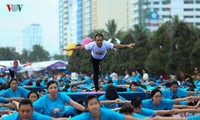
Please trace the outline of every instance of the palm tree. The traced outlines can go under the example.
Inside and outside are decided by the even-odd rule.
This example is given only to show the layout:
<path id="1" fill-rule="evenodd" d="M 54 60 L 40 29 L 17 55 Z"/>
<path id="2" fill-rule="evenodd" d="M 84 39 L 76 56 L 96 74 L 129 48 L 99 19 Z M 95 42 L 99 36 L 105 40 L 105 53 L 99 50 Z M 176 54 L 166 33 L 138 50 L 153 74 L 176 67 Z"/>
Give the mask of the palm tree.
<path id="1" fill-rule="evenodd" d="M 147 39 L 149 36 L 150 31 L 143 26 L 138 24 L 139 25 L 134 25 L 132 30 L 131 28 L 128 32 L 132 34 L 133 38 L 135 38 L 135 42 L 138 44 L 142 42 L 141 40 L 145 40 L 146 43 Z"/>
<path id="2" fill-rule="evenodd" d="M 121 29 L 117 31 L 117 22 L 116 24 L 115 20 L 109 20 L 107 24 L 106 22 L 106 25 L 105 38 L 109 40 L 110 42 L 114 43 L 118 43 L 118 45 L 121 41 L 119 40 L 122 39 L 124 36 L 124 32 L 121 30 L 124 28 L 121 28 Z"/>
<path id="3" fill-rule="evenodd" d="M 86 36 L 86 37 L 93 38 L 94 38 L 94 36 L 98 33 L 104 34 L 106 32 L 102 29 L 98 29 L 98 30 L 89 31 L 91 32 L 87 35 Z"/>

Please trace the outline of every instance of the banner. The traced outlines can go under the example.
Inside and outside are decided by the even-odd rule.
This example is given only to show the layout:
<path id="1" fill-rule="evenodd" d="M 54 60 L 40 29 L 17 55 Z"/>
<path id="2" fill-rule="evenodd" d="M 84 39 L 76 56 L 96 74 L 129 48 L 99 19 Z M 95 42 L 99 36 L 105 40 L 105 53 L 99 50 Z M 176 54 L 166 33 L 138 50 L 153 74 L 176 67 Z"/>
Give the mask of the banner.
<path id="1" fill-rule="evenodd" d="M 153 11 L 155 12 L 151 12 L 150 15 L 150 25 L 153 26 L 158 26 L 159 25 L 158 20 L 159 17 L 157 12 Z"/>

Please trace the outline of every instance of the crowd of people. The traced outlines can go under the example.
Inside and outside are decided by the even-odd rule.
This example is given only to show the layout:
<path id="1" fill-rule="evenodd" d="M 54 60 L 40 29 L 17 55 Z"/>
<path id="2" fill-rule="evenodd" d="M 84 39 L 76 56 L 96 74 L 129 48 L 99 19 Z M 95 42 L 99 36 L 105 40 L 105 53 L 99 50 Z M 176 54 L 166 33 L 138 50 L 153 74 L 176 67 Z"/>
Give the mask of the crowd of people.
<path id="1" fill-rule="evenodd" d="M 194 70 L 194 75 L 189 75 L 182 71 L 179 72 L 179 75 L 172 75 L 168 77 L 165 75 L 160 75 L 154 76 L 148 73 L 146 69 L 143 69 L 141 74 L 137 69 L 130 74 L 127 72 L 122 75 L 114 73 L 103 75 L 99 75 L 99 91 L 95 91 L 95 87 L 93 79 L 93 73 L 88 74 L 83 74 L 80 72 L 75 74 L 71 74 L 64 72 L 52 75 L 47 74 L 42 77 L 36 77 L 32 76 L 27 78 L 19 78 L 15 77 L 13 78 L 8 74 L 0 74 L 0 112 L 2 120 L 18 119 L 23 120 L 49 120 L 64 120 L 68 119 L 73 120 L 110 120 L 114 119 L 121 120 L 134 120 L 138 119 L 155 120 L 172 120 L 176 119 L 191 120 L 196 120 L 200 119 L 199 113 L 200 111 L 199 103 L 200 95 L 199 97 L 200 81 L 200 75 L 199 70 L 196 66 Z M 127 99 L 118 94 L 119 92 L 144 93 L 146 94 L 146 99 L 141 99 L 137 96 L 132 96 L 132 99 Z M 68 96 L 68 93 L 81 94 L 81 92 L 92 92 L 93 94 L 81 99 L 75 101 Z M 99 93 L 104 93 L 99 97 L 95 96 Z M 33 89 L 35 88 L 41 88 L 39 89 Z"/>
<path id="2" fill-rule="evenodd" d="M 194 75 L 187 74 L 183 71 L 179 71 L 179 75 L 170 75 L 165 74 L 153 75 L 149 74 L 146 69 L 142 69 L 142 73 L 138 70 L 133 70 L 131 74 L 127 72 L 124 74 L 113 73 L 104 75 L 101 74 L 99 64 L 106 57 L 107 49 L 122 48 L 130 49 L 135 45 L 134 43 L 126 44 L 114 44 L 103 40 L 104 36 L 101 34 L 96 34 L 94 41 L 88 44 L 72 48 L 62 49 L 67 51 L 76 50 L 91 50 L 91 61 L 93 68 L 93 72 L 87 75 L 80 72 L 75 74 L 73 73 L 69 74 L 64 72 L 56 74 L 52 76 L 47 73 L 42 77 L 37 77 L 33 76 L 26 78 L 21 78 L 17 77 L 18 68 L 20 70 L 23 66 L 18 66 L 18 61 L 14 61 L 13 66 L 5 66 L 0 64 L 0 66 L 4 67 L 9 70 L 10 74 L 0 74 L 0 112 L 2 120 L 81 120 L 136 120 L 140 119 L 151 120 L 200 120 L 200 115 L 197 114 L 200 112 L 200 95 L 200 77 L 199 68 L 195 67 Z M 77 100 L 70 99 L 70 92 L 80 96 L 83 92 L 92 92 L 87 97 Z M 120 95 L 119 92 L 125 92 L 130 93 L 131 99 L 125 97 Z M 134 93 L 142 94 L 144 99 L 139 96 L 134 96 Z M 99 93 L 103 93 L 99 97 L 95 96 Z M 30 63 L 25 65 L 32 65 Z"/>

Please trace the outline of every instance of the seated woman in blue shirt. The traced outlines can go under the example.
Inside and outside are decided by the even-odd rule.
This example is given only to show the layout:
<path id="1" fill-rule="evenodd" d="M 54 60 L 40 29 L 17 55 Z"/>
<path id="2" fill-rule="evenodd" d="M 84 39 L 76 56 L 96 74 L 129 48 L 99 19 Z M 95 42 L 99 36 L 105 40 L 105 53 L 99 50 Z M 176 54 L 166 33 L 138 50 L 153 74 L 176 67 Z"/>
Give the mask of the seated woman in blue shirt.
<path id="1" fill-rule="evenodd" d="M 86 97 L 86 106 L 88 110 L 88 112 L 85 112 L 81 114 L 71 118 L 68 120 L 137 120 L 131 116 L 121 114 L 117 112 L 115 112 L 109 109 L 102 108 L 99 106 L 101 106 L 97 97 L 93 95 Z"/>
<path id="2" fill-rule="evenodd" d="M 172 110 L 174 108 L 174 104 L 177 104 L 182 101 L 187 100 L 192 98 L 193 97 L 180 98 L 172 100 L 170 99 L 163 99 L 162 92 L 158 89 L 154 89 L 153 91 L 152 89 L 151 95 L 151 99 L 147 99 L 142 101 L 142 105 L 145 109 L 146 108 L 154 110 Z"/>
<path id="3" fill-rule="evenodd" d="M 80 92 L 81 90 L 77 88 L 77 85 L 71 85 L 71 87 L 66 90 L 69 92 Z"/>
<path id="4" fill-rule="evenodd" d="M 135 117 L 133 118 L 138 118 L 143 119 L 147 118 L 147 116 L 139 115 L 141 114 L 134 113 L 134 110 L 131 104 L 130 103 L 126 103 L 124 104 L 123 104 L 119 111 L 121 113 L 127 115 Z"/>
<path id="5" fill-rule="evenodd" d="M 118 79 L 113 81 L 115 82 L 113 83 L 116 83 L 118 85 L 124 85 L 128 83 L 128 81 L 124 79 L 123 79 L 121 75 L 118 75 Z"/>
<path id="6" fill-rule="evenodd" d="M 6 90 L 2 92 L 1 96 L 7 98 L 17 97 L 21 97 L 26 98 L 29 92 L 30 91 L 22 87 L 18 86 L 18 80 L 14 78 L 10 81 L 9 86 L 9 87 L 11 87 Z"/>
<path id="7" fill-rule="evenodd" d="M 103 95 L 98 98 L 100 102 L 103 106 L 103 107 L 112 109 L 117 108 L 119 107 L 118 103 L 121 103 L 126 102 L 126 99 L 120 96 L 120 94 L 119 96 L 115 87 L 111 85 L 109 85 L 106 90 L 106 91 L 105 95 Z"/>
<path id="8" fill-rule="evenodd" d="M 85 107 L 81 105 L 76 102 L 75 102 L 68 96 L 63 92 L 59 92 L 58 85 L 56 81 L 51 81 L 47 83 L 48 94 L 41 97 L 36 101 L 34 102 L 33 106 L 35 111 L 39 112 L 43 111 L 44 114 L 49 116 L 56 117 L 56 118 L 63 117 L 65 112 L 65 105 L 66 103 L 70 105 L 79 110 L 84 111 L 85 109 Z"/>
<path id="9" fill-rule="evenodd" d="M 197 92 L 189 91 L 184 90 L 183 88 L 179 88 L 178 82 L 176 81 L 172 81 L 170 84 L 170 88 L 165 90 L 162 90 L 163 96 L 165 98 L 170 98 L 171 99 L 175 97 L 177 98 L 181 98 L 189 96 L 193 94 L 197 94 Z"/>
<path id="10" fill-rule="evenodd" d="M 159 115 L 163 115 L 170 114 L 174 111 L 170 110 L 154 110 L 146 108 L 143 108 L 142 106 L 142 102 L 139 98 L 135 97 L 136 98 L 132 99 L 131 104 L 133 106 L 134 112 L 133 116 L 137 118 L 141 118 L 136 116 L 138 116 L 138 114 L 144 116 L 146 116 L 142 118 L 151 117 L 153 117 Z"/>
<path id="11" fill-rule="evenodd" d="M 33 103 L 37 100 L 38 100 L 40 96 L 39 95 L 36 91 L 33 90 L 32 92 L 31 90 L 27 96 L 31 101 Z M 17 101 L 13 101 L 11 105 L 7 107 L 9 107 L 14 108 L 12 107 L 16 108 L 17 111 L 19 108 L 19 102 Z M 13 104 L 13 105 L 12 106 L 12 104 Z"/>
<path id="12" fill-rule="evenodd" d="M 132 82 L 127 90 L 129 92 L 137 92 L 144 93 L 148 92 L 148 91 L 138 86 L 137 82 Z"/>

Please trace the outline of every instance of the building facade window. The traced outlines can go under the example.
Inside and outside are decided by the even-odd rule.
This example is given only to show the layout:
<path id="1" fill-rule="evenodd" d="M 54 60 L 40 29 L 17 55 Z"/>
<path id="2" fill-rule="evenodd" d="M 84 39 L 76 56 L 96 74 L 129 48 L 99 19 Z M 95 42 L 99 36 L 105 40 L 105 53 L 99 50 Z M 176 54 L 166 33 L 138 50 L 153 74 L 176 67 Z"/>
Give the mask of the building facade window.
<path id="1" fill-rule="evenodd" d="M 159 2 L 157 1 L 152 3 L 155 5 L 159 5 Z"/>
<path id="2" fill-rule="evenodd" d="M 196 4 L 200 4 L 200 0 L 196 0 Z"/>
<path id="3" fill-rule="evenodd" d="M 193 23 L 189 22 L 187 23 L 192 26 L 193 26 Z"/>
<path id="4" fill-rule="evenodd" d="M 193 18 L 195 16 L 184 16 L 184 18 Z"/>
<path id="5" fill-rule="evenodd" d="M 184 4 L 193 4 L 194 3 L 193 0 L 184 0 Z"/>
<path id="6" fill-rule="evenodd" d="M 200 22 L 197 22 L 196 25 L 199 26 L 200 26 Z"/>
<path id="7" fill-rule="evenodd" d="M 193 11 L 193 9 L 191 8 L 185 8 L 184 11 Z"/>
<path id="8" fill-rule="evenodd" d="M 153 10 L 157 12 L 159 11 L 159 8 L 154 8 Z"/>
<path id="9" fill-rule="evenodd" d="M 162 4 L 164 5 L 171 4 L 171 0 L 166 0 L 161 2 L 163 3 Z"/>
<path id="10" fill-rule="evenodd" d="M 162 11 L 170 11 L 170 8 L 162 8 Z"/>
<path id="11" fill-rule="evenodd" d="M 196 11 L 200 11 L 200 8 L 197 8 Z"/>
<path id="12" fill-rule="evenodd" d="M 168 15 L 163 15 L 162 18 L 170 18 L 170 16 Z"/>

